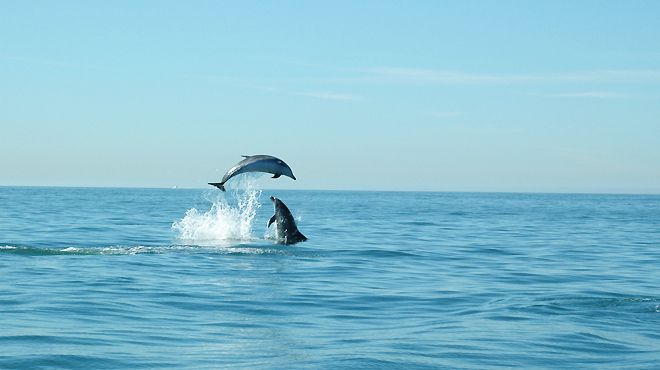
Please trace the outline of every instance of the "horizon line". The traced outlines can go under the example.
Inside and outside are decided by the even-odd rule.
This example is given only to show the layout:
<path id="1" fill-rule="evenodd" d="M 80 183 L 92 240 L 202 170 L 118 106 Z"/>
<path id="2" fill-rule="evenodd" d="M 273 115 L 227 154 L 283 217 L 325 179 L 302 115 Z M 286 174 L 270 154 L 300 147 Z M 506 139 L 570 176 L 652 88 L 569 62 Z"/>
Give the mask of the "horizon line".
<path id="1" fill-rule="evenodd" d="M 660 196 L 660 191 L 656 192 L 620 192 L 604 191 L 600 192 L 596 191 L 563 191 L 555 190 L 551 191 L 535 190 L 516 191 L 508 190 L 414 190 L 370 189 L 314 189 L 306 188 L 302 189 L 272 188 L 259 189 L 259 190 L 278 191 L 300 191 L 323 192 L 371 192 L 394 193 L 435 193 L 478 194 L 517 194 L 560 195 L 615 195 L 638 196 Z M 70 189 L 124 189 L 147 190 L 213 190 L 213 188 L 200 187 L 158 186 L 103 186 L 69 185 L 0 185 L 0 188 L 47 188 Z"/>

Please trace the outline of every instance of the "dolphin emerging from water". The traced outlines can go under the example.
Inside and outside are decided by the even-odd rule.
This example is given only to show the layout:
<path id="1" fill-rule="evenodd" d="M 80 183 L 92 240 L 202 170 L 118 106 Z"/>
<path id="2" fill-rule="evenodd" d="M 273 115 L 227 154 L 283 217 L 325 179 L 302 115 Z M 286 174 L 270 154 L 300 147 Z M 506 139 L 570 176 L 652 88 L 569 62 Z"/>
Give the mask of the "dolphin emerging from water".
<path id="1" fill-rule="evenodd" d="M 278 158 L 268 155 L 255 155 L 251 156 L 243 156 L 244 159 L 232 167 L 222 178 L 221 182 L 208 184 L 218 187 L 220 190 L 225 191 L 224 184 L 231 178 L 237 175 L 248 172 L 263 172 L 273 174 L 272 178 L 277 178 L 284 175 L 296 180 L 296 178 L 293 174 L 291 169 L 285 162 Z"/>
<path id="2" fill-rule="evenodd" d="M 286 245 L 308 240 L 298 229 L 291 213 L 286 205 L 279 199 L 271 196 L 270 199 L 273 202 L 275 213 L 268 222 L 268 228 L 272 223 L 276 222 L 277 229 L 276 233 L 278 242 Z"/>

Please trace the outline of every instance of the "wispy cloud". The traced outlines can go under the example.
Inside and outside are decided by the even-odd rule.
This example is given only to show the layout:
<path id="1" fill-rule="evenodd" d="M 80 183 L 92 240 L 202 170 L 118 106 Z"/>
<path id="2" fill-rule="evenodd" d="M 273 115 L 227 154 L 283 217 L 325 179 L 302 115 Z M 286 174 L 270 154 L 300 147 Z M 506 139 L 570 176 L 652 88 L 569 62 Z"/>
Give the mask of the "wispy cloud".
<path id="1" fill-rule="evenodd" d="M 309 97 L 326 100 L 335 100 L 350 101 L 354 101 L 361 100 L 361 97 L 351 94 L 346 93 L 326 92 L 301 92 L 297 93 L 293 93 L 293 95 L 296 95 Z"/>
<path id="2" fill-rule="evenodd" d="M 200 74 L 187 76 L 211 81 L 217 81 L 228 85 L 280 95 L 299 96 L 325 100 L 344 101 L 357 101 L 364 99 L 360 96 L 349 93 L 329 91 L 294 91 L 284 88 L 258 83 L 248 79 L 237 77 L 222 75 L 211 75 Z"/>
<path id="3" fill-rule="evenodd" d="M 433 112 L 429 112 L 428 115 L 429 115 L 436 118 L 448 118 L 461 116 L 464 113 L 457 111 L 435 111 Z"/>
<path id="4" fill-rule="evenodd" d="M 63 61 L 46 59 L 26 57 L 16 56 L 0 55 L 0 61 L 3 61 L 28 65 L 59 69 L 81 69 L 90 70 L 107 71 L 111 69 L 103 66 L 85 64 L 76 62 Z"/>
<path id="5" fill-rule="evenodd" d="M 597 82 L 620 83 L 660 82 L 660 70 L 603 70 L 583 71 L 566 73 L 530 74 L 498 74 L 476 73 L 454 70 L 389 67 L 375 67 L 357 70 L 365 74 L 382 78 L 405 82 L 422 83 L 471 84 L 523 83 L 544 82 Z"/>
<path id="6" fill-rule="evenodd" d="M 383 67 L 376 67 L 362 70 L 362 72 L 372 75 L 382 77 L 414 82 L 427 82 L 446 83 L 465 84 L 486 83 L 501 82 L 505 80 L 505 76 L 500 76 L 494 75 L 469 73 L 458 71 L 409 68 Z"/>
<path id="7" fill-rule="evenodd" d="M 593 71 L 587 71 L 572 73 L 573 74 L 558 75 L 559 77 L 563 77 L 567 80 L 600 82 L 621 83 L 660 82 L 660 70 L 597 70 Z"/>
<path id="8" fill-rule="evenodd" d="M 217 82 L 218 84 L 235 87 L 274 93 L 287 93 L 284 90 L 276 86 L 266 84 L 249 79 L 227 75 L 201 74 L 186 74 L 181 76 L 189 78 Z"/>
<path id="9" fill-rule="evenodd" d="M 624 98 L 628 96 L 622 93 L 607 91 L 588 91 L 584 92 L 576 92 L 562 93 L 552 94 L 546 95 L 550 97 L 567 98 L 596 98 L 603 99 L 620 98 Z"/>

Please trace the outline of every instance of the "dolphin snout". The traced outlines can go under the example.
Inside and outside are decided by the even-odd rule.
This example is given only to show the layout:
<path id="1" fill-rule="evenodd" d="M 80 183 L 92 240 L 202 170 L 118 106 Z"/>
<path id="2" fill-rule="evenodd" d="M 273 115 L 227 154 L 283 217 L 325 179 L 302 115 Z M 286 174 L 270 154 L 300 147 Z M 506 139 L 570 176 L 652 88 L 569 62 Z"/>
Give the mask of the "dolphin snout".
<path id="1" fill-rule="evenodd" d="M 296 180 L 296 178 L 292 173 L 291 178 L 294 180 Z"/>
<path id="2" fill-rule="evenodd" d="M 270 200 L 274 202 L 275 200 L 276 199 L 272 196 L 270 196 Z"/>

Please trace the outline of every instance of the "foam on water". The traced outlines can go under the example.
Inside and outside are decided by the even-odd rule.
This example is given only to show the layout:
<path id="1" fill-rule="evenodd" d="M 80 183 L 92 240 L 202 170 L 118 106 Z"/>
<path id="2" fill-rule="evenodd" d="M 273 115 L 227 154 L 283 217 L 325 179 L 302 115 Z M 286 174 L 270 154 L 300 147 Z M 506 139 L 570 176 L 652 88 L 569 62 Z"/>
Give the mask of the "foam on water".
<path id="1" fill-rule="evenodd" d="M 19 246 L 0 246 L 0 255 L 44 256 L 112 256 L 154 254 L 187 253 L 228 254 L 263 255 L 301 255 L 309 256 L 309 252 L 292 251 L 282 248 L 278 248 L 271 245 L 247 244 L 236 243 L 231 245 L 224 245 L 218 248 L 218 245 L 210 246 L 173 245 L 163 246 L 144 246 L 140 245 L 132 246 L 83 247 L 49 248 L 41 247 Z"/>
<path id="2" fill-rule="evenodd" d="M 35 256 L 66 255 L 127 255 L 164 253 L 170 251 L 176 251 L 184 248 L 179 246 L 158 246 L 150 247 L 138 245 L 136 246 L 119 246 L 97 247 L 76 247 L 54 248 L 23 246 L 0 246 L 0 253 L 7 254 Z"/>
<path id="3" fill-rule="evenodd" d="M 258 209 L 261 205 L 259 201 L 262 191 L 257 186 L 258 175 L 246 174 L 232 180 L 232 187 L 228 189 L 228 193 L 217 191 L 210 192 L 206 194 L 211 204 L 210 210 L 202 211 L 195 208 L 189 209 L 183 218 L 173 223 L 172 227 L 178 234 L 178 238 L 182 243 L 198 245 L 221 245 L 230 242 L 240 242 L 251 241 L 256 239 L 252 234 L 252 225 Z M 227 193 L 232 203 L 226 199 Z"/>

